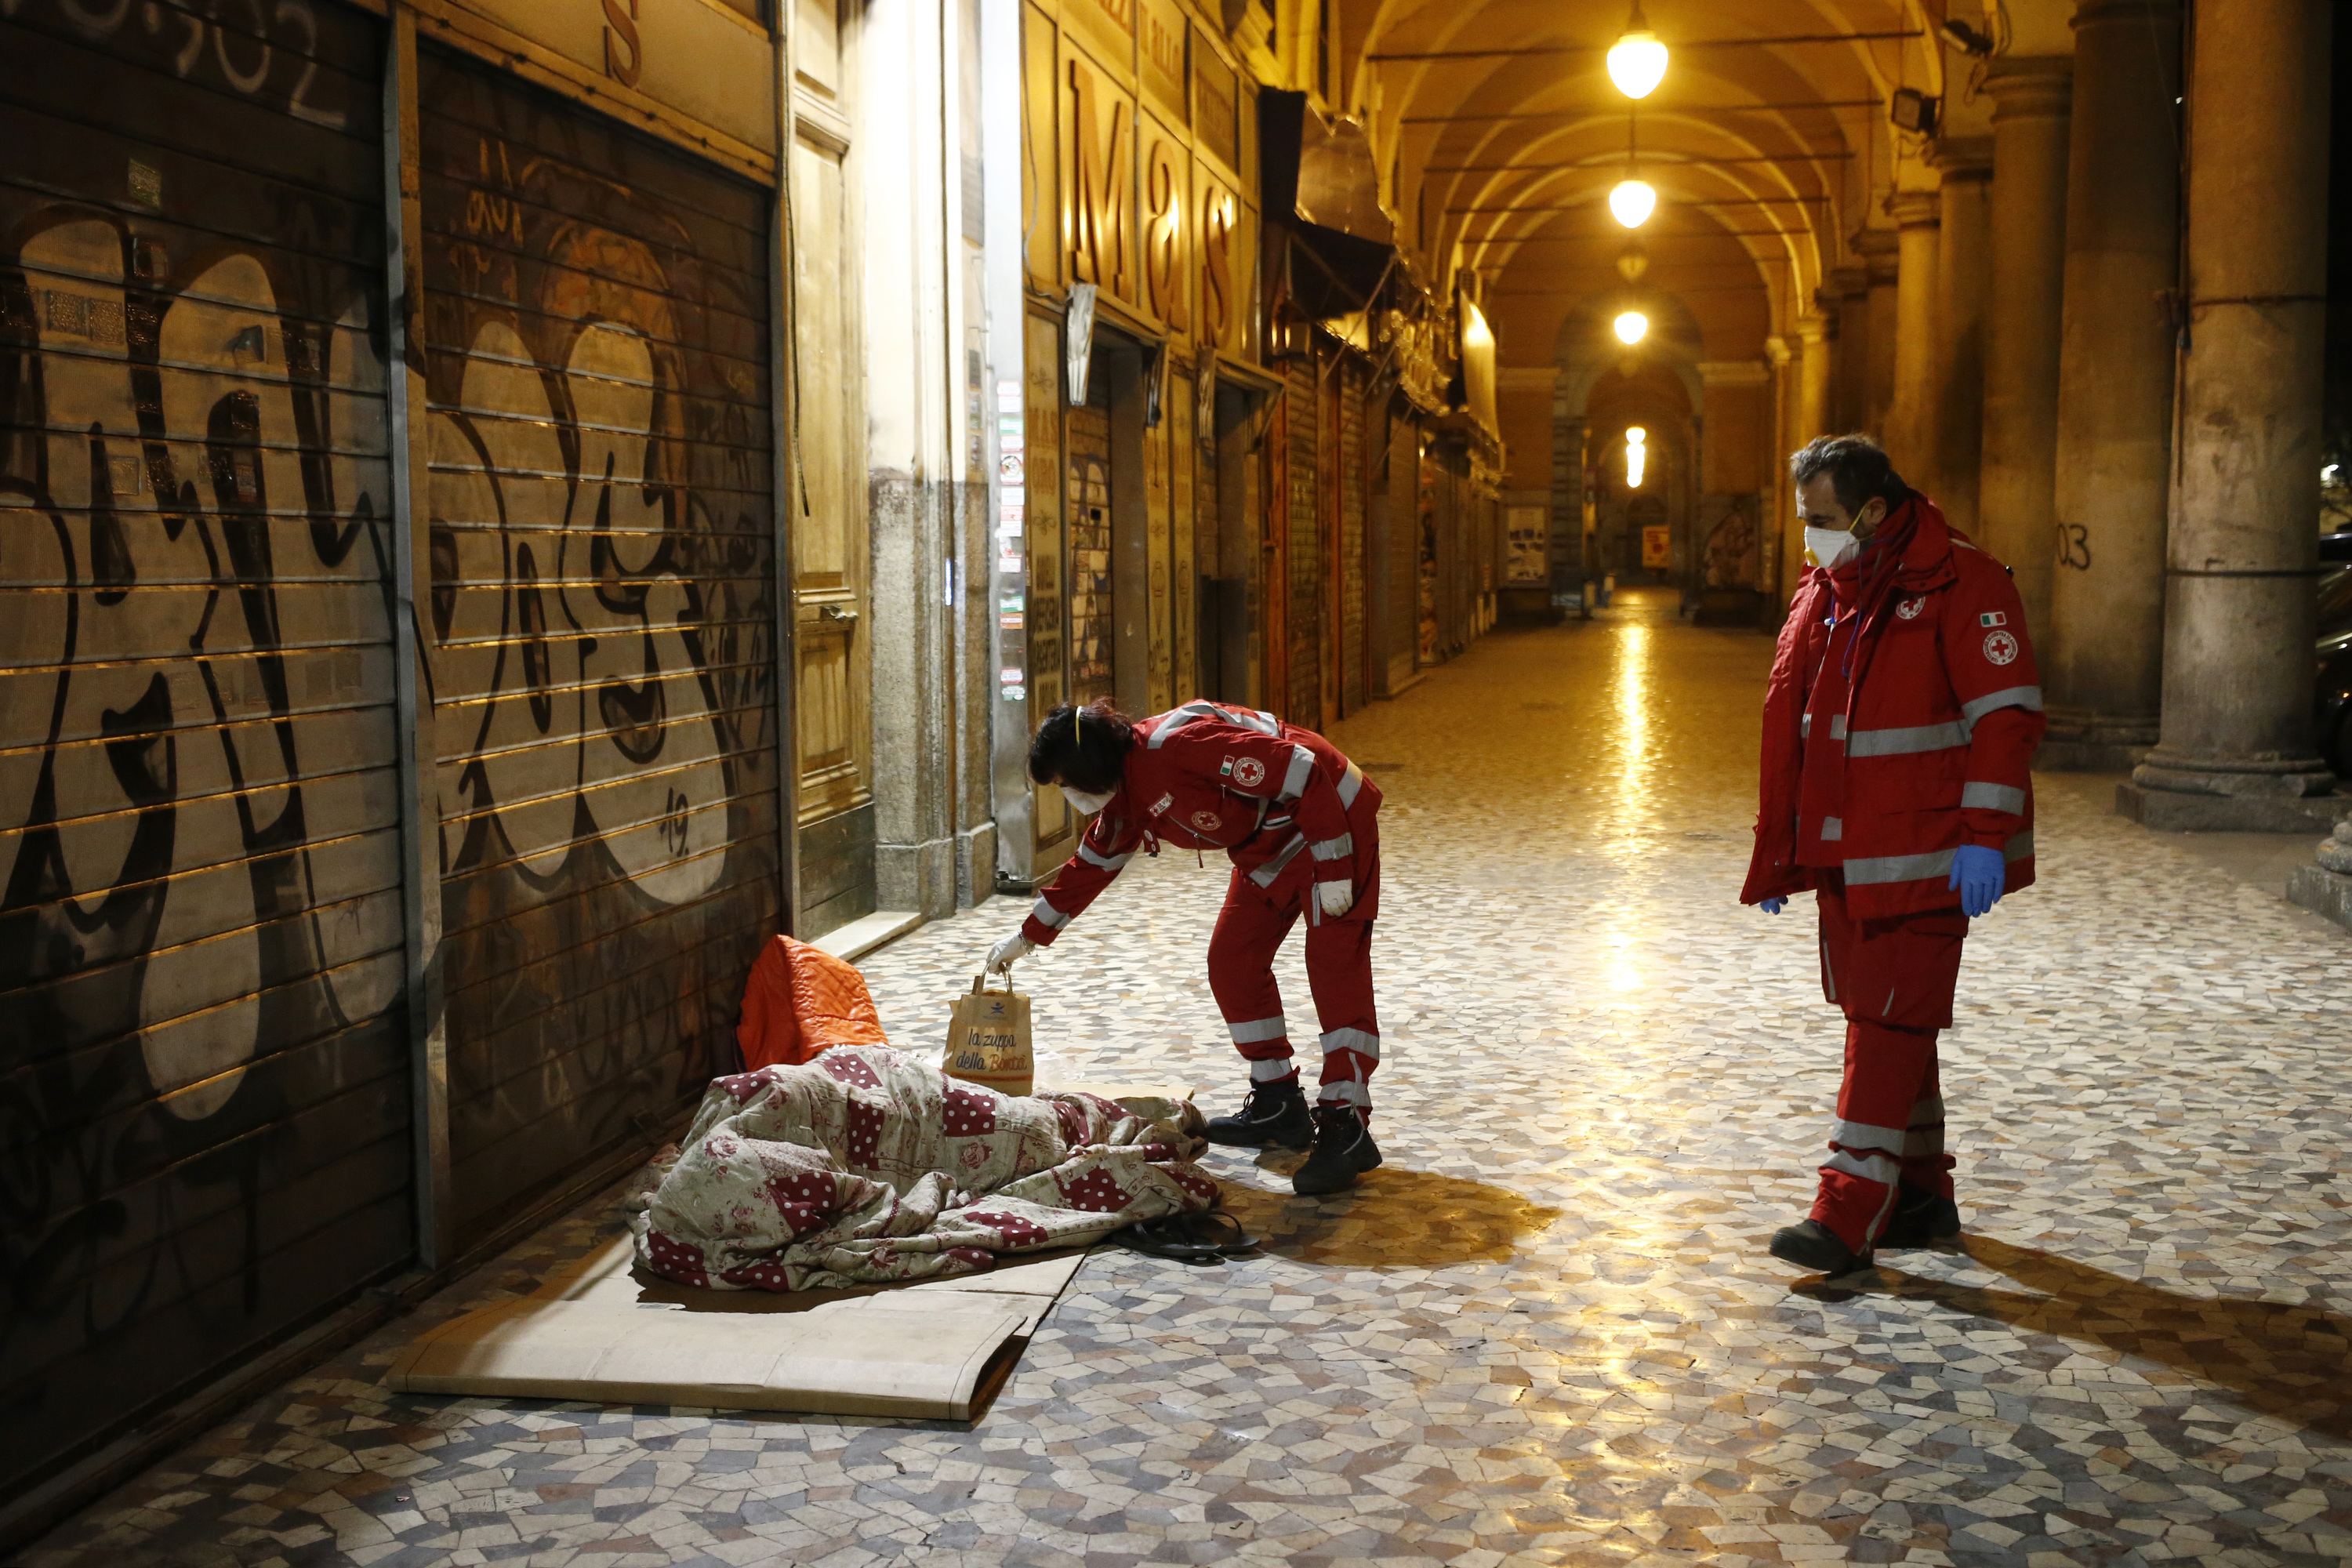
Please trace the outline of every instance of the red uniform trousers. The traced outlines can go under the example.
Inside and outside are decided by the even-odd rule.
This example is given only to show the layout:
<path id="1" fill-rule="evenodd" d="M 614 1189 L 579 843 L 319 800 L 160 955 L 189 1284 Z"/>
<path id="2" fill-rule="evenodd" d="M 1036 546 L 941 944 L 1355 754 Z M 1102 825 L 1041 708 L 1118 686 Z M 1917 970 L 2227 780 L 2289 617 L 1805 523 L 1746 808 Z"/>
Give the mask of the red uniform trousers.
<path id="1" fill-rule="evenodd" d="M 1308 921 L 1304 957 L 1319 1026 L 1323 1061 L 1318 1103 L 1349 1106 L 1369 1121 L 1371 1109 L 1368 1083 L 1380 1058 L 1380 1044 L 1370 960 L 1371 935 L 1378 911 L 1379 857 L 1376 811 L 1360 804 L 1348 814 L 1353 844 L 1354 904 L 1342 918 L 1321 914 L 1309 856 L 1300 853 L 1265 886 L 1237 867 L 1208 948 L 1207 963 L 1211 988 L 1239 1054 L 1249 1062 L 1253 1085 L 1296 1083 L 1298 1077 L 1273 963 L 1276 953 L 1303 912 Z"/>
<path id="2" fill-rule="evenodd" d="M 1848 1016 L 1844 1068 L 1829 1162 L 1821 1166 L 1819 1194 L 1810 1214 L 1857 1254 L 1867 1251 L 1891 1214 L 1899 1185 L 1950 1197 L 1954 1161 L 1946 1152 L 1937 1054 L 1937 1031 L 1951 1025 L 1957 976 L 1969 921 L 1957 910 L 1858 921 L 1848 913 L 1843 876 L 1836 870 L 1815 868 L 1824 992 Z"/>

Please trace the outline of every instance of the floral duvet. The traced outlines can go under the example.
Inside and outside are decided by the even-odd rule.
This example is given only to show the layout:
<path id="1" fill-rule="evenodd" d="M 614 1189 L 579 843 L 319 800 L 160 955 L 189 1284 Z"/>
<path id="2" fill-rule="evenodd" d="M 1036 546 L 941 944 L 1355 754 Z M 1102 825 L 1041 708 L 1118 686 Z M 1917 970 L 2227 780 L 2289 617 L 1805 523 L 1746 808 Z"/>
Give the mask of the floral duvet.
<path id="1" fill-rule="evenodd" d="M 881 1046 L 836 1046 L 803 1066 L 773 1066 L 713 1081 L 678 1152 L 656 1163 L 632 1224 L 638 1262 L 654 1273 L 694 1288 L 784 1290 L 945 1278 L 988 1270 L 1001 1255 L 1090 1243 L 1131 1221 L 1217 1205 L 1217 1183 L 1191 1162 L 1205 1148 L 1201 1112 L 1187 1101 L 1130 1101 L 1136 1110 L 1090 1094 L 1057 1091 L 1018 1099 L 950 1079 L 919 1059 Z"/>

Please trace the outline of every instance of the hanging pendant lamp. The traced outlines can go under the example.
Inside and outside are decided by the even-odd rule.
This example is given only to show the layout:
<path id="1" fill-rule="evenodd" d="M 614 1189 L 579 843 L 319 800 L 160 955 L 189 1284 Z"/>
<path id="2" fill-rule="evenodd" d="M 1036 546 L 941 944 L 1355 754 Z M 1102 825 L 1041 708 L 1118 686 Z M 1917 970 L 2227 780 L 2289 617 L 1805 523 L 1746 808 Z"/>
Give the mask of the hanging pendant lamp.
<path id="1" fill-rule="evenodd" d="M 1634 0 L 1626 31 L 1606 55 L 1607 68 L 1612 81 L 1626 97 L 1637 100 L 1646 97 L 1659 86 L 1668 66 L 1668 49 L 1649 28 L 1638 0 Z"/>

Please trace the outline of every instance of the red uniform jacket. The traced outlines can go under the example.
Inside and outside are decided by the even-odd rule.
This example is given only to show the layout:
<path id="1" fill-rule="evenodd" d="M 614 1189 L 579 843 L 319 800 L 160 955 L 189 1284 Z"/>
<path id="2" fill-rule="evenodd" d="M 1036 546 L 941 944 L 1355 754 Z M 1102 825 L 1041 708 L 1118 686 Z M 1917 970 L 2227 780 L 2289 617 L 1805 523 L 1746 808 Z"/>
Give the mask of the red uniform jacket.
<path id="1" fill-rule="evenodd" d="M 1890 517 L 1881 532 L 1902 551 L 1892 590 L 1853 616 L 1837 619 L 1831 575 L 1818 567 L 1805 574 L 1780 634 L 1765 702 L 1756 847 L 1741 901 L 1752 904 L 1813 887 L 1812 864 L 1838 863 L 1853 913 L 1866 920 L 1950 909 L 1959 901 L 1948 884 L 1955 848 L 1965 844 L 2000 848 L 2007 858 L 2007 889 L 2023 889 L 2034 879 L 2030 763 L 2047 722 L 2020 600 L 2006 569 L 1947 524 L 1931 500 L 1916 496 Z M 1839 816 L 1800 826 L 1801 787 L 1808 748 L 1829 747 L 1815 762 L 1833 768 Z M 1808 713 L 1824 662 L 1836 658 L 1849 682 L 1843 712 Z"/>
<path id="2" fill-rule="evenodd" d="M 1033 943 L 1050 944 L 1060 929 L 1084 910 L 1147 841 L 1165 839 L 1185 847 L 1223 847 L 1237 868 L 1267 889 L 1304 853 L 1311 860 L 1313 881 L 1358 881 L 1350 816 L 1376 810 L 1381 795 L 1358 768 L 1320 735 L 1253 710 L 1198 700 L 1139 722 L 1119 787 L 1082 837 L 1076 852 L 1041 893 L 1022 930 Z M 1370 919 L 1371 910 L 1350 910 L 1349 919 Z"/>

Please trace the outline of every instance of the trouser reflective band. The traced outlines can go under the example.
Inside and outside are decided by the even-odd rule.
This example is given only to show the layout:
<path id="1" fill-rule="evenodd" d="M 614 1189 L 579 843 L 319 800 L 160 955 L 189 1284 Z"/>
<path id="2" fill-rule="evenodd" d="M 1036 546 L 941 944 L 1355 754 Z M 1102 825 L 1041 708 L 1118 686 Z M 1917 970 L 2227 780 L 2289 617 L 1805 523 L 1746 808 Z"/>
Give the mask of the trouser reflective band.
<path id="1" fill-rule="evenodd" d="M 1848 1023 L 1845 1068 L 1827 1160 L 1819 1166 L 1820 1186 L 1811 1214 L 1859 1255 L 1880 1235 L 1903 1187 L 1944 1197 L 1951 1194 L 1951 1159 L 1942 1152 L 1942 1107 L 1936 1058 L 1937 1030 L 1893 1026 L 1860 1018 Z"/>
<path id="2" fill-rule="evenodd" d="M 1277 1016 L 1270 1018 L 1239 1022 L 1228 1021 L 1230 1038 L 1236 1047 L 1269 1042 L 1286 1038 L 1286 1018 Z"/>
<path id="3" fill-rule="evenodd" d="M 1328 921 L 1307 932 L 1304 958 L 1323 1040 L 1322 1100 L 1369 1110 L 1368 1081 L 1378 1066 L 1379 1035 L 1369 954 L 1376 921 Z M 1230 893 L 1208 947 L 1209 982 L 1241 1055 L 1252 1060 L 1252 1081 L 1265 1082 L 1261 1063 L 1277 1060 L 1286 1072 L 1292 1047 L 1286 1036 L 1244 1043 L 1241 1037 L 1278 1026 L 1284 1015 L 1273 968 L 1274 956 L 1300 917 L 1297 902 L 1276 908 L 1243 881 Z M 1303 900 L 1315 897 L 1311 887 L 1302 890 Z"/>
<path id="4" fill-rule="evenodd" d="M 1278 1057 L 1250 1058 L 1249 1063 L 1251 1083 L 1257 1085 L 1296 1081 L 1298 1077 L 1295 1060 L 1286 1041 L 1284 1045 L 1284 1054 Z"/>

